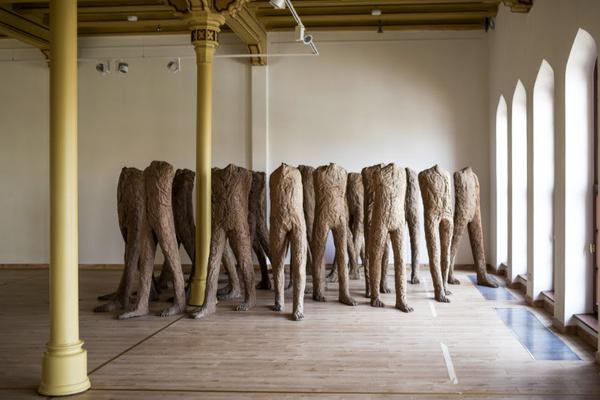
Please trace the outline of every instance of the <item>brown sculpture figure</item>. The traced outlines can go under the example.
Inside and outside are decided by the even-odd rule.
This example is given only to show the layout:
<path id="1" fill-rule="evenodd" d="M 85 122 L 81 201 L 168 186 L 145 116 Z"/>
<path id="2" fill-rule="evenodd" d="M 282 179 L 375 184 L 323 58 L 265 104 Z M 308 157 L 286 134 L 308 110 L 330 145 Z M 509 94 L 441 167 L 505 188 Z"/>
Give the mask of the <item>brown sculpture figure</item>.
<path id="1" fill-rule="evenodd" d="M 249 226 L 252 239 L 252 247 L 259 263 L 261 271 L 261 280 L 257 285 L 257 289 L 271 290 L 271 282 L 269 278 L 267 263 L 267 258 L 271 259 L 269 243 L 269 233 L 266 221 L 265 180 L 265 173 L 253 171 L 252 184 L 249 200 Z"/>
<path id="2" fill-rule="evenodd" d="M 217 290 L 217 299 L 222 300 L 235 299 L 240 297 L 242 293 L 242 282 L 239 278 L 240 272 L 237 263 L 237 261 L 229 243 L 227 243 L 224 249 L 223 256 L 221 262 L 224 269 L 228 277 L 228 282 L 226 286 Z"/>
<path id="3" fill-rule="evenodd" d="M 395 307 L 404 312 L 410 312 L 414 310 L 406 303 L 406 283 L 404 261 L 404 251 L 403 247 L 405 220 L 406 170 L 392 163 L 375 170 L 372 176 L 373 180 L 373 208 L 369 230 L 369 253 L 370 267 L 371 307 L 383 307 L 384 303 L 380 300 L 379 293 L 381 274 L 381 260 L 383 256 L 384 249 L 387 245 L 387 238 L 390 237 L 394 256 L 396 303 Z"/>
<path id="4" fill-rule="evenodd" d="M 419 242 L 421 231 L 420 215 L 418 206 L 420 198 L 420 193 L 419 189 L 418 176 L 417 172 L 409 168 L 406 168 L 406 180 L 407 178 L 405 209 L 406 221 L 408 228 L 410 238 L 411 258 L 411 283 L 416 284 L 420 283 L 418 271 L 419 267 Z"/>
<path id="5" fill-rule="evenodd" d="M 437 165 L 431 168 L 420 172 L 418 176 L 424 209 L 424 216 L 425 234 L 428 250 L 430 270 L 435 293 L 435 299 L 440 302 L 450 302 L 446 295 L 452 294 L 446 289 L 446 285 L 450 263 L 450 244 L 452 239 L 453 225 L 453 217 L 451 204 L 450 181 L 448 173 Z"/>
<path id="6" fill-rule="evenodd" d="M 481 225 L 480 202 L 480 188 L 478 178 L 470 167 L 466 167 L 454 173 L 455 197 L 454 226 L 451 248 L 451 259 L 448 277 L 448 283 L 453 284 L 461 283 L 454 276 L 454 265 L 459 243 L 464 233 L 466 227 L 468 227 L 469 238 L 470 242 L 477 275 L 477 284 L 495 288 L 499 285 L 490 279 L 487 273 L 486 267 L 482 226 Z"/>
<path id="7" fill-rule="evenodd" d="M 349 246 L 353 251 L 350 255 L 350 268 L 349 275 L 350 279 L 360 279 L 360 273 L 358 263 L 358 256 L 362 260 L 363 266 L 366 258 L 365 251 L 364 218 L 364 190 L 361 173 L 349 173 L 347 185 L 347 197 L 349 224 L 350 232 L 352 236 L 352 240 Z"/>
<path id="8" fill-rule="evenodd" d="M 293 287 L 293 319 L 297 321 L 304 319 L 303 308 L 304 295 L 306 276 L 306 250 L 307 246 L 305 217 L 304 216 L 302 178 L 299 169 L 283 164 L 270 175 L 270 187 L 271 211 L 270 218 L 270 238 L 272 253 L 272 263 L 275 286 L 275 300 L 274 311 L 282 311 L 284 307 L 284 285 L 285 281 L 284 260 L 288 245 L 291 249 L 291 272 Z"/>
<path id="9" fill-rule="evenodd" d="M 140 261 L 141 266 L 138 289 L 138 296 L 135 309 L 120 315 L 119 319 L 125 319 L 145 315 L 149 312 L 148 304 L 154 264 L 154 259 L 157 241 L 160 246 L 167 262 L 166 263 L 172 274 L 175 294 L 173 305 L 162 311 L 161 316 L 168 316 L 181 313 L 186 309 L 184 282 L 178 248 L 172 204 L 172 188 L 174 176 L 174 170 L 170 164 L 160 161 L 154 161 L 144 171 L 143 175 L 144 179 L 146 200 L 146 223 L 143 227 L 145 231 L 141 241 L 142 247 Z"/>
<path id="10" fill-rule="evenodd" d="M 299 165 L 298 168 L 301 174 L 302 179 L 303 197 L 303 209 L 304 213 L 307 237 L 307 243 L 312 243 L 312 236 L 315 212 L 315 196 L 313 175 L 315 170 L 313 167 L 305 165 Z M 313 275 L 313 268 L 312 255 L 310 246 L 307 247 L 307 259 L 306 268 L 307 274 Z"/>
<path id="11" fill-rule="evenodd" d="M 108 300 L 109 302 L 95 308 L 93 312 L 108 312 L 120 309 L 128 309 L 130 300 L 133 290 L 133 284 L 137 278 L 139 268 L 142 236 L 145 232 L 143 226 L 146 215 L 146 205 L 143 173 L 140 169 L 123 167 L 121 171 L 118 182 L 117 191 L 117 203 L 119 227 L 125 243 L 124 261 L 125 265 L 117 291 L 108 295 L 100 296 L 98 300 Z"/>
<path id="12" fill-rule="evenodd" d="M 345 169 L 335 164 L 331 164 L 317 168 L 313 175 L 315 191 L 315 218 L 313 230 L 313 240 L 311 244 L 312 249 L 314 273 L 313 278 L 313 299 L 320 301 L 327 301 L 324 292 L 324 255 L 327 236 L 330 229 L 333 234 L 335 249 L 335 256 L 334 269 L 337 265 L 339 280 L 339 301 L 344 304 L 354 306 L 358 304 L 349 294 L 348 272 L 346 267 L 347 261 L 347 232 L 348 226 L 346 208 L 346 197 L 347 173 Z"/>
<path id="13" fill-rule="evenodd" d="M 364 226 L 365 246 L 367 250 L 365 253 L 366 259 L 364 263 L 365 265 L 365 297 L 370 297 L 370 282 L 369 249 L 371 246 L 369 242 L 369 228 L 374 205 L 373 198 L 374 193 L 373 176 L 374 172 L 384 166 L 383 164 L 378 164 L 372 166 L 363 168 L 361 172 L 364 192 Z M 387 244 L 384 248 L 381 265 L 381 272 L 380 287 L 379 289 L 381 293 L 392 293 L 387 283 L 387 269 L 389 256 L 389 252 Z"/>
<path id="14" fill-rule="evenodd" d="M 255 306 L 255 281 L 251 255 L 252 243 L 248 221 L 248 207 L 249 196 L 252 184 L 252 172 L 244 168 L 230 164 L 226 168 L 214 170 L 212 184 L 212 211 L 211 244 L 209 258 L 205 297 L 203 304 L 193 315 L 197 320 L 216 312 L 216 305 L 219 273 L 221 261 L 225 245 L 228 239 L 238 262 L 244 283 L 244 301 L 234 308 L 239 311 L 245 311 Z"/>

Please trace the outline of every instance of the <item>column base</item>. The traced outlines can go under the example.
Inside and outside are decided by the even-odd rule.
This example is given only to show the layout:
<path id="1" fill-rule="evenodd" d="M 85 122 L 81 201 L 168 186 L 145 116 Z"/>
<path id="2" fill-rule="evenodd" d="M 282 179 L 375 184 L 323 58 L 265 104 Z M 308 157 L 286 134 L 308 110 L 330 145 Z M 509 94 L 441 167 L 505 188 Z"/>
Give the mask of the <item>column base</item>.
<path id="1" fill-rule="evenodd" d="M 205 298 L 206 279 L 199 279 L 193 278 L 191 285 L 190 297 L 187 305 L 194 306 L 202 306 L 204 302 Z"/>
<path id="2" fill-rule="evenodd" d="M 48 345 L 43 357 L 42 364 L 42 380 L 38 388 L 38 393 L 42 395 L 51 396 L 65 396 L 83 392 L 89 389 L 91 385 L 87 375 L 87 352 L 82 348 L 83 340 L 78 343 L 73 345 L 55 346 L 57 345 Z"/>

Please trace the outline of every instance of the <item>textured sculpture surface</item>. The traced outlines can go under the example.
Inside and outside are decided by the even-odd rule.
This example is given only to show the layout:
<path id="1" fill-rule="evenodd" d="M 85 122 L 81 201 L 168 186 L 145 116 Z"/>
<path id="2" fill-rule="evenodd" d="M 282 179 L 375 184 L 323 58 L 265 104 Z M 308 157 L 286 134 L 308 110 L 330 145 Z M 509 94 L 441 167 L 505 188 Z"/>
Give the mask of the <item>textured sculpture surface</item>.
<path id="1" fill-rule="evenodd" d="M 324 292 L 324 254 L 327 235 L 330 229 L 333 234 L 335 249 L 335 269 L 337 265 L 339 280 L 339 301 L 344 304 L 355 306 L 357 302 L 349 295 L 347 263 L 347 231 L 348 227 L 346 206 L 347 171 L 341 167 L 332 163 L 318 168 L 313 173 L 315 193 L 315 219 L 313 229 L 313 239 L 311 244 L 313 259 L 313 298 L 318 301 L 327 301 Z"/>
<path id="2" fill-rule="evenodd" d="M 251 255 L 252 243 L 248 221 L 249 205 L 248 207 L 249 196 L 252 184 L 252 172 L 246 169 L 229 164 L 226 168 L 215 170 L 212 176 L 212 209 L 211 244 L 208 265 L 208 271 L 204 303 L 199 310 L 194 313 L 194 317 L 199 319 L 212 314 L 216 309 L 219 270 L 225 246 L 228 238 L 239 265 L 244 283 L 244 300 L 235 309 L 243 312 L 255 306 L 255 282 Z"/>
<path id="3" fill-rule="evenodd" d="M 293 319 L 297 321 L 304 319 L 303 308 L 306 274 L 306 261 L 307 237 L 303 203 L 303 197 L 302 178 L 299 169 L 283 164 L 271 174 L 270 183 L 271 212 L 270 219 L 270 240 L 272 252 L 272 263 L 275 287 L 275 300 L 274 311 L 282 311 L 284 307 L 284 286 L 285 281 L 284 266 L 284 260 L 288 245 L 291 249 L 291 273 L 293 285 Z"/>
<path id="4" fill-rule="evenodd" d="M 160 246 L 167 262 L 165 264 L 169 268 L 172 275 L 175 294 L 174 299 L 174 304 L 163 311 L 160 315 L 167 316 L 182 313 L 186 308 L 184 282 L 178 248 L 172 204 L 172 188 L 174 176 L 174 170 L 170 164 L 160 161 L 154 161 L 144 171 L 143 175 L 144 179 L 146 200 L 146 217 L 148 234 L 142 234 L 142 246 L 140 263 L 141 267 L 139 280 L 137 301 L 135 309 L 120 315 L 121 319 L 135 317 L 147 314 L 148 310 L 149 297 L 153 271 L 156 246 L 157 241 Z"/>
<path id="5" fill-rule="evenodd" d="M 362 181 L 362 177 L 360 173 L 349 173 L 347 185 L 347 201 L 348 207 L 349 227 L 352 238 L 349 244 L 349 248 L 352 252 L 349 251 L 350 265 L 350 270 L 349 275 L 350 279 L 360 279 L 360 273 L 358 263 L 359 256 L 364 266 L 366 257 L 365 252 L 364 217 L 364 189 Z"/>
<path id="6" fill-rule="evenodd" d="M 454 276 L 454 265 L 459 243 L 464 233 L 465 228 L 468 228 L 469 238 L 470 242 L 477 275 L 477 284 L 492 287 L 496 287 L 499 285 L 488 277 L 486 270 L 485 253 L 484 249 L 483 234 L 481 223 L 480 204 L 480 188 L 477 176 L 469 166 L 454 173 L 455 197 L 454 226 L 451 249 L 451 259 L 448 277 L 448 283 L 453 284 L 461 283 Z"/>
<path id="7" fill-rule="evenodd" d="M 374 189 L 373 182 L 373 173 L 384 166 L 383 164 L 379 164 L 363 168 L 361 172 L 364 194 L 364 226 L 365 246 L 367 250 L 365 254 L 366 258 L 365 267 L 365 297 L 370 297 L 370 281 L 369 250 L 370 246 L 369 239 L 369 230 L 370 222 L 373 210 Z M 389 257 L 389 252 L 387 243 L 384 248 L 381 264 L 381 272 L 380 287 L 379 289 L 381 293 L 392 293 L 387 283 L 387 269 Z"/>
<path id="8" fill-rule="evenodd" d="M 300 171 L 302 177 L 303 197 L 303 206 L 307 237 L 307 243 L 312 243 L 312 236 L 315 212 L 315 198 L 313 174 L 315 169 L 313 167 L 305 165 L 301 165 L 297 167 Z M 313 275 L 313 269 L 312 256 L 310 246 L 307 247 L 307 264 L 306 268 L 307 274 Z"/>
<path id="9" fill-rule="evenodd" d="M 450 302 L 446 295 L 451 293 L 446 289 L 446 285 L 450 263 L 450 246 L 453 230 L 453 217 L 451 204 L 450 181 L 448 173 L 437 165 L 419 173 L 418 179 L 424 206 L 424 215 L 425 235 L 427 244 L 430 268 L 435 294 L 435 299 L 440 302 Z"/>
<path id="10" fill-rule="evenodd" d="M 269 278 L 267 263 L 267 258 L 271 260 L 269 240 L 269 233 L 266 221 L 266 208 L 265 173 L 252 171 L 252 183 L 249 200 L 249 225 L 253 249 L 259 263 L 261 271 L 261 280 L 257 285 L 257 289 L 262 289 L 271 290 L 271 282 Z"/>
<path id="11" fill-rule="evenodd" d="M 373 207 L 369 229 L 369 253 L 370 267 L 371 305 L 375 307 L 383 307 L 384 305 L 379 296 L 379 291 L 381 275 L 381 261 L 388 236 L 391 240 L 394 257 L 396 298 L 396 308 L 404 312 L 410 312 L 414 310 L 406 303 L 406 283 L 404 261 L 404 250 L 403 246 L 405 222 L 406 170 L 394 164 L 389 164 L 375 170 L 372 175 L 373 193 Z"/>
<path id="12" fill-rule="evenodd" d="M 410 238 L 411 258 L 411 278 L 410 282 L 417 285 L 420 281 L 418 274 L 419 264 L 419 244 L 421 232 L 421 225 L 419 209 L 420 193 L 419 189 L 418 176 L 417 172 L 409 168 L 406 168 L 406 178 L 407 180 L 406 191 L 405 214 Z"/>
<path id="13" fill-rule="evenodd" d="M 95 308 L 94 312 L 105 312 L 129 308 L 129 303 L 133 290 L 133 285 L 138 275 L 140 257 L 142 234 L 146 233 L 143 226 L 146 218 L 146 205 L 143 173 L 140 169 L 123 167 L 121 171 L 118 182 L 117 191 L 117 205 L 119 226 L 125 245 L 124 261 L 125 265 L 117 291 L 111 295 L 100 296 L 98 300 L 108 300 L 108 302 Z"/>

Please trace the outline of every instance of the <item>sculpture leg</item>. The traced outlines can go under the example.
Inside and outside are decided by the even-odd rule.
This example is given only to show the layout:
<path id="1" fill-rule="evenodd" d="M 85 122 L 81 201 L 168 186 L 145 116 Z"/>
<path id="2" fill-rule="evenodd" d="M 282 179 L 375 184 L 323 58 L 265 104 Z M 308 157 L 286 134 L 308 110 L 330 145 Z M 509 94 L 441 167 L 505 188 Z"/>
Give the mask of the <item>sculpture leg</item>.
<path id="1" fill-rule="evenodd" d="M 395 278 L 396 300 L 395 307 L 404 312 L 412 312 L 413 308 L 408 305 L 406 301 L 406 283 L 404 259 L 404 247 L 403 243 L 404 235 L 404 229 L 402 227 L 394 231 L 390 232 L 390 235 L 394 257 Z"/>
<path id="2" fill-rule="evenodd" d="M 149 300 L 152 283 L 152 277 L 154 265 L 156 246 L 156 240 L 148 225 L 145 235 L 140 240 L 139 278 L 138 291 L 138 295 L 136 300 L 136 304 L 133 310 L 123 313 L 118 316 L 119 319 L 125 319 L 137 317 L 145 315 L 149 313 Z"/>
<path id="3" fill-rule="evenodd" d="M 337 269 L 339 278 L 339 301 L 343 304 L 354 306 L 358 304 L 350 295 L 349 290 L 349 282 L 347 262 L 347 254 L 346 254 L 348 242 L 347 233 L 347 228 L 345 224 L 340 224 L 332 230 L 335 247 L 335 256 L 334 269 L 337 265 Z"/>
<path id="4" fill-rule="evenodd" d="M 456 256 L 460 242 L 465 230 L 467 223 L 466 219 L 464 217 L 460 217 L 458 212 L 455 210 L 454 226 L 451 245 L 450 256 L 450 262 L 447 283 L 455 285 L 456 284 L 460 284 L 460 281 L 454 277 L 454 267 Z"/>
<path id="5" fill-rule="evenodd" d="M 479 207 L 475 213 L 473 220 L 468 224 L 469 236 L 473 255 L 477 273 L 477 281 L 478 285 L 482 285 L 494 288 L 498 288 L 498 284 L 489 277 L 486 270 L 485 256 L 480 212 Z"/>
<path id="6" fill-rule="evenodd" d="M 349 278 L 355 280 L 359 279 L 360 277 L 358 266 L 358 261 L 357 248 L 354 236 L 350 228 L 348 228 L 347 231 L 348 241 L 347 245 L 348 253 L 349 264 L 350 264 Z"/>
<path id="7" fill-rule="evenodd" d="M 246 224 L 243 224 L 230 232 L 230 243 L 239 265 L 243 279 L 244 285 L 244 301 L 234 308 L 237 311 L 246 311 L 254 307 L 256 302 L 255 291 L 255 278 L 253 265 L 251 255 L 251 242 L 249 230 Z"/>
<path id="8" fill-rule="evenodd" d="M 286 232 L 283 227 L 273 224 L 270 230 L 271 252 L 272 259 L 271 257 L 275 291 L 275 299 L 273 311 L 283 311 L 284 307 L 284 297 L 285 273 L 284 260 L 287 248 L 286 247 Z"/>
<path id="9" fill-rule="evenodd" d="M 452 220 L 444 219 L 439 224 L 440 249 L 441 253 L 440 252 L 441 269 L 444 288 L 445 294 L 448 295 L 453 294 L 447 289 L 448 275 L 450 268 L 450 254 L 451 242 L 453 234 L 453 227 Z"/>
<path id="10" fill-rule="evenodd" d="M 260 266 L 261 274 L 261 281 L 257 284 L 256 288 L 263 290 L 272 290 L 271 281 L 269 276 L 267 263 L 264 252 L 259 240 L 255 237 L 253 241 L 252 246 L 258 260 Z"/>
<path id="11" fill-rule="evenodd" d="M 198 320 L 216 312 L 216 305 L 219 273 L 220 271 L 220 265 L 223 255 L 226 240 L 225 231 L 221 228 L 217 228 L 213 226 L 211 233 L 211 241 L 208 264 L 205 297 L 202 306 L 191 315 Z"/>
<path id="12" fill-rule="evenodd" d="M 303 308 L 306 277 L 306 235 L 304 230 L 295 227 L 290 233 L 291 263 L 291 275 L 293 275 L 293 320 L 298 321 L 304 319 Z"/>
<path id="13" fill-rule="evenodd" d="M 411 284 L 420 284 L 419 273 L 419 239 L 420 227 L 416 224 L 408 224 L 410 240 L 411 256 Z"/>
<path id="14" fill-rule="evenodd" d="M 387 238 L 386 239 L 384 247 L 381 264 L 381 272 L 380 289 L 379 287 L 380 293 L 390 293 L 393 291 L 389 287 L 387 280 L 388 275 L 387 270 L 388 272 L 389 258 L 389 248 Z"/>
<path id="15" fill-rule="evenodd" d="M 369 245 L 368 249 L 369 253 L 368 258 L 371 306 L 376 307 L 383 307 L 386 305 L 380 300 L 379 290 L 381 282 L 381 265 L 384 252 L 384 247 L 387 246 L 387 232 L 381 224 L 373 225 L 370 235 L 369 233 Z"/>
<path id="16" fill-rule="evenodd" d="M 434 288 L 435 299 L 439 302 L 450 302 L 450 300 L 446 297 L 444 284 L 441 271 L 440 258 L 440 242 L 439 221 L 436 219 L 432 219 L 426 218 L 425 225 L 425 233 L 427 245 L 429 260 L 430 271 Z"/>
<path id="17" fill-rule="evenodd" d="M 161 231 L 158 235 L 158 241 L 165 257 L 165 263 L 168 267 L 173 279 L 174 293 L 174 304 L 161 312 L 161 316 L 165 317 L 182 313 L 184 312 L 186 305 L 185 290 L 185 286 L 179 253 L 179 249 L 176 243 L 172 238 L 167 236 L 168 232 Z M 174 233 L 174 226 L 172 231 Z"/>
<path id="18" fill-rule="evenodd" d="M 242 292 L 238 272 L 236 266 L 236 259 L 230 246 L 227 243 L 224 248 L 224 252 L 222 258 L 222 263 L 228 275 L 228 283 L 226 287 L 217 291 L 217 298 L 220 300 L 226 300 L 240 297 Z"/>
<path id="19" fill-rule="evenodd" d="M 315 226 L 313 230 L 313 239 L 311 244 L 313 259 L 313 299 L 317 301 L 326 301 L 324 283 L 324 255 L 326 240 L 327 240 L 328 226 L 323 223 L 318 223 L 318 220 L 315 220 Z"/>

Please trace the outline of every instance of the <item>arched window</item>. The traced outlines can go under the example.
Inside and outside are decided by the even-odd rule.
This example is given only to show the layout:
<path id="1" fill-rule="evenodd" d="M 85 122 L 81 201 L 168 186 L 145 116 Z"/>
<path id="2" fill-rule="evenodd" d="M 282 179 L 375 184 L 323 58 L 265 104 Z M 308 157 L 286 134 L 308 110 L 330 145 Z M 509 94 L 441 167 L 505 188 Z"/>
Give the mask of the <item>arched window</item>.
<path id="1" fill-rule="evenodd" d="M 512 283 L 518 276 L 527 274 L 527 113 L 526 90 L 519 79 L 515 89 L 512 101 L 511 126 L 511 243 L 509 258 L 509 278 Z"/>
<path id="2" fill-rule="evenodd" d="M 531 268 L 532 275 L 528 282 L 530 289 L 528 295 L 535 299 L 544 291 L 553 290 L 554 256 L 554 189 L 555 143 L 554 106 L 554 72 L 551 66 L 544 60 L 541 65 L 536 79 L 533 94 L 533 143 L 532 147 L 533 167 L 533 181 L 531 182 L 533 198 L 533 241 L 532 245 L 533 261 Z"/>
<path id="3" fill-rule="evenodd" d="M 502 95 L 497 106 L 496 120 L 495 159 L 496 163 L 495 170 L 495 199 L 496 207 L 495 224 L 496 228 L 495 237 L 496 256 L 495 265 L 496 268 L 507 264 L 508 260 L 508 113 L 506 101 Z"/>
<path id="4" fill-rule="evenodd" d="M 564 314 L 561 316 L 566 324 L 573 314 L 591 312 L 593 300 L 593 259 L 590 254 L 589 249 L 593 241 L 594 219 L 593 214 L 594 180 L 594 68 L 597 57 L 596 43 L 588 33 L 580 28 L 576 36 L 567 62 L 565 80 L 565 175 L 564 221 L 565 225 L 564 258 L 565 267 L 564 276 Z"/>

